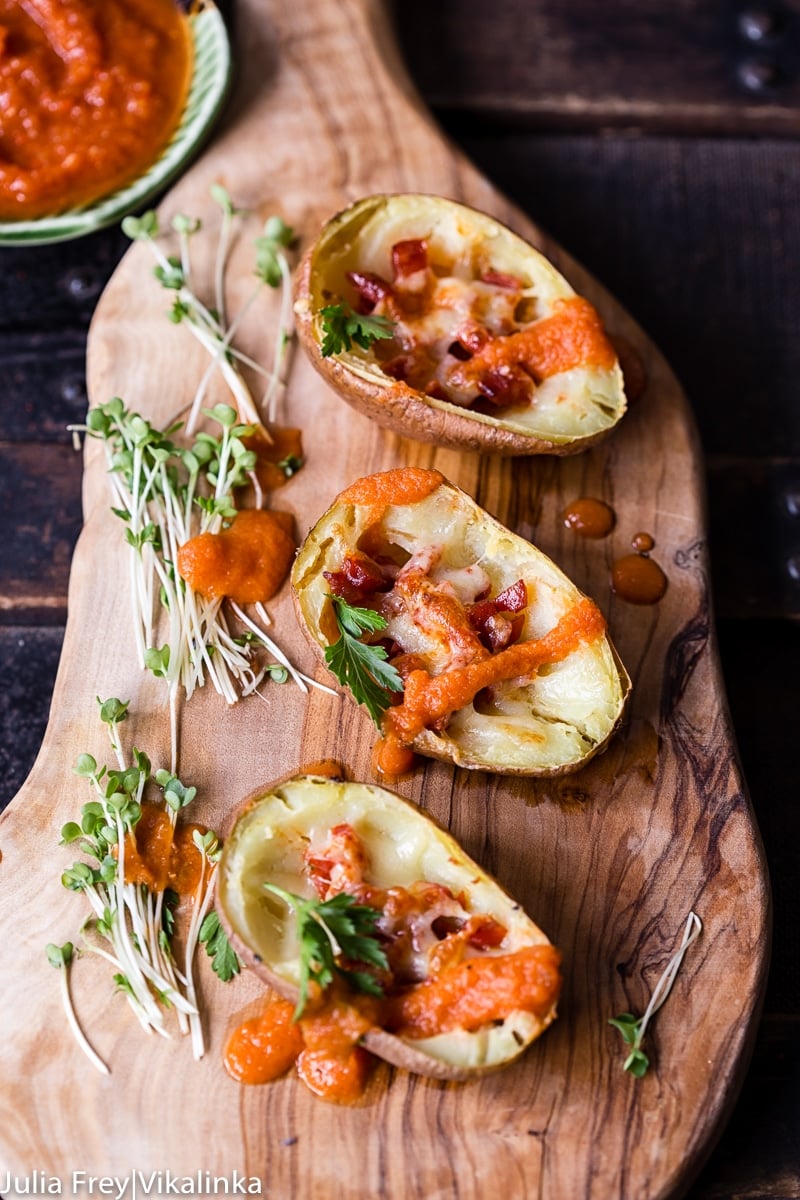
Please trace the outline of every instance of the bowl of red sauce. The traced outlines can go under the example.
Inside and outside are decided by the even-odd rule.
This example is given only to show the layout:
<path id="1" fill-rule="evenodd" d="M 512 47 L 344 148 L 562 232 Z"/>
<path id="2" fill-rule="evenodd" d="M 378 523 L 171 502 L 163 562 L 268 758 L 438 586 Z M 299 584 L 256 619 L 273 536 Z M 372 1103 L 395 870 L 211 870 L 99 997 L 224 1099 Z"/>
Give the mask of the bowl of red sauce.
<path id="1" fill-rule="evenodd" d="M 31 244 L 73 239 L 115 222 L 156 194 L 185 167 L 209 132 L 225 100 L 231 76 L 231 50 L 224 22 L 214 3 L 204 2 L 184 13 L 173 0 L 0 0 L 0 224 L 0 244 Z"/>

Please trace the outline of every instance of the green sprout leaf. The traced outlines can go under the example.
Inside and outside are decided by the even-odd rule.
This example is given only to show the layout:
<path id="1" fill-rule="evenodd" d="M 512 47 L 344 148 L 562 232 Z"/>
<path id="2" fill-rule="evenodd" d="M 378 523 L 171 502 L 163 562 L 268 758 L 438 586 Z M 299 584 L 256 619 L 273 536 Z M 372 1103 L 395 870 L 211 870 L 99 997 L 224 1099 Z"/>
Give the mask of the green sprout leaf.
<path id="1" fill-rule="evenodd" d="M 152 647 L 145 650 L 144 661 L 145 667 L 153 672 L 156 677 L 167 677 L 170 658 L 170 648 L 169 644 L 165 644 L 161 649 Z"/>
<path id="2" fill-rule="evenodd" d="M 179 234 L 186 236 L 191 236 L 196 233 L 201 229 L 201 221 L 197 218 L 192 218 L 182 213 L 178 213 L 173 216 L 171 224 L 173 229 Z"/>
<path id="3" fill-rule="evenodd" d="M 155 211 L 147 211 L 140 217 L 128 216 L 123 219 L 121 226 L 123 233 L 132 240 L 146 240 L 157 237 L 159 232 L 157 215 Z"/>
<path id="4" fill-rule="evenodd" d="M 97 771 L 97 763 L 93 756 L 87 753 L 82 753 L 79 756 L 73 769 L 76 774 L 82 777 L 91 777 L 95 775 Z"/>
<path id="5" fill-rule="evenodd" d="M 185 285 L 185 276 L 181 260 L 173 255 L 166 260 L 166 265 L 159 264 L 154 268 L 153 273 L 155 277 L 165 289 L 179 291 Z"/>
<path id="6" fill-rule="evenodd" d="M 110 698 L 104 701 L 97 697 L 97 702 L 100 707 L 100 720 L 111 727 L 122 722 L 127 719 L 130 701 L 122 702 L 116 698 Z"/>
<path id="7" fill-rule="evenodd" d="M 54 968 L 62 968 L 68 966 L 72 959 L 74 951 L 73 944 L 69 941 L 60 946 L 50 943 L 45 948 L 48 961 Z"/>
<path id="8" fill-rule="evenodd" d="M 210 190 L 210 194 L 212 198 L 222 209 L 225 214 L 232 217 L 238 211 L 235 207 L 231 197 L 229 193 L 225 187 L 219 183 L 211 184 Z"/>
<path id="9" fill-rule="evenodd" d="M 624 1040 L 627 1044 L 634 1045 L 641 1021 L 632 1014 L 628 1013 L 623 1013 L 617 1017 L 608 1019 L 609 1024 L 618 1029 Z"/>

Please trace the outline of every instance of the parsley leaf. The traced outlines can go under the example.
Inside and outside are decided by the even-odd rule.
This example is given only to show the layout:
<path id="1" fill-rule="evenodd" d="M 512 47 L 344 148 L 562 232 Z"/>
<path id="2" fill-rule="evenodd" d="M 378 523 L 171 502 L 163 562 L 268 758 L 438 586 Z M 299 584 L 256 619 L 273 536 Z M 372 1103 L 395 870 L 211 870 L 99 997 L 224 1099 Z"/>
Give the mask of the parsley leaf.
<path id="1" fill-rule="evenodd" d="M 325 648 L 325 660 L 338 681 L 349 688 L 357 702 L 365 706 L 378 728 L 382 714 L 389 706 L 390 694 L 403 690 L 403 681 L 396 668 L 387 662 L 388 655 L 385 647 L 367 644 L 361 640 L 361 634 L 378 632 L 386 628 L 387 622 L 382 615 L 370 609 L 351 606 L 341 597 L 331 596 L 334 612 L 341 635 L 338 641 Z"/>
<path id="2" fill-rule="evenodd" d="M 350 350 L 353 342 L 364 350 L 368 349 L 373 341 L 392 338 L 394 330 L 393 323 L 387 318 L 381 316 L 377 317 L 355 313 L 350 306 L 343 303 L 323 307 L 320 311 L 324 336 L 321 348 L 322 357 L 326 357 Z"/>
<path id="3" fill-rule="evenodd" d="M 340 966 L 338 958 L 363 965 L 371 965 L 381 969 L 388 969 L 388 961 L 376 933 L 376 925 L 381 913 L 374 908 L 360 904 L 351 896 L 343 892 L 326 901 L 304 899 L 273 884 L 265 883 L 264 887 L 285 901 L 296 912 L 298 937 L 300 944 L 300 992 L 293 1019 L 298 1021 L 305 1009 L 308 999 L 309 983 L 313 981 L 323 990 L 329 987 L 337 974 L 344 978 L 354 990 L 377 996 L 383 995 L 383 985 L 370 972 Z"/>
<path id="4" fill-rule="evenodd" d="M 227 982 L 241 971 L 240 962 L 230 943 L 215 911 L 211 910 L 203 921 L 199 932 L 198 939 L 201 943 L 205 943 L 207 953 L 212 960 L 212 968 L 222 982 Z"/>

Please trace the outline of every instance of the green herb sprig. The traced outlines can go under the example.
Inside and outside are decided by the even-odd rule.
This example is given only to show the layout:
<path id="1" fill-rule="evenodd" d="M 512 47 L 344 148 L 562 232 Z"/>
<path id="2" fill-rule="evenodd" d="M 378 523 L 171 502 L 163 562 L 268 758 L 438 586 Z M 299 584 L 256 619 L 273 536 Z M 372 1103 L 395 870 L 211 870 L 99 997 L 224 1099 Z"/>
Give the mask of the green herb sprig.
<path id="1" fill-rule="evenodd" d="M 314 982 L 324 991 L 332 984 L 336 975 L 341 976 L 354 990 L 377 996 L 383 995 L 383 985 L 372 973 L 353 967 L 342 967 L 340 959 L 357 964 L 370 965 L 382 970 L 388 970 L 388 960 L 375 930 L 381 913 L 372 907 L 361 905 L 348 893 L 340 893 L 328 900 L 304 899 L 274 884 L 265 883 L 264 887 L 282 899 L 296 913 L 298 938 L 300 947 L 300 992 L 293 1019 L 298 1020 L 304 1012 L 308 999 L 309 983 Z"/>
<path id="2" fill-rule="evenodd" d="M 403 681 L 396 668 L 387 662 L 388 654 L 383 646 L 370 644 L 361 640 L 363 634 L 380 632 L 387 627 L 387 621 L 382 615 L 370 609 L 352 606 L 341 597 L 331 596 L 335 616 L 341 637 L 324 650 L 325 660 L 340 683 L 349 688 L 355 700 L 366 707 L 372 719 L 379 728 L 382 714 L 388 708 L 392 694 L 403 690 Z"/>
<path id="3" fill-rule="evenodd" d="M 321 356 L 327 357 L 351 350 L 353 343 L 367 351 L 374 341 L 393 338 L 394 332 L 394 323 L 386 317 L 357 314 L 348 304 L 340 303 L 321 308 L 322 327 L 324 335 L 321 347 Z"/>
<path id="4" fill-rule="evenodd" d="M 627 1012 L 608 1019 L 608 1023 L 618 1030 L 630 1050 L 623 1064 L 623 1069 L 637 1078 L 642 1078 L 648 1071 L 650 1064 L 649 1057 L 641 1048 L 649 1022 L 668 997 L 689 946 L 699 937 L 702 931 L 702 923 L 696 913 L 690 912 L 677 950 L 670 959 L 656 984 L 645 1012 L 641 1018 Z"/>
<path id="5" fill-rule="evenodd" d="M 212 910 L 208 912 L 200 927 L 199 934 L 199 942 L 205 945 L 206 951 L 212 961 L 212 969 L 223 982 L 227 982 L 240 972 L 241 966 L 239 959 L 232 947 L 216 912 Z"/>

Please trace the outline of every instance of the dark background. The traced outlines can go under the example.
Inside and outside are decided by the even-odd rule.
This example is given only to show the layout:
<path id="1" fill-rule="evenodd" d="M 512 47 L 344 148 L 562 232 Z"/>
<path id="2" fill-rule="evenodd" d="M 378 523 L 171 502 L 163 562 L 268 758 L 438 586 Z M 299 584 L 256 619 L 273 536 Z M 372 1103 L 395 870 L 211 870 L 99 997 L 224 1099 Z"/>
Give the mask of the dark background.
<path id="1" fill-rule="evenodd" d="M 691 1194 L 693 1200 L 800 1197 L 800 863 L 800 799 L 794 755 L 800 743 L 800 630 L 800 340 L 800 5 L 723 3 L 718 0 L 503 0 L 491 6 L 474 0 L 407 0 L 396 8 L 399 40 L 412 77 L 442 126 L 486 175 L 605 283 L 658 343 L 684 384 L 698 422 L 707 464 L 711 565 L 721 658 L 743 764 L 770 863 L 775 909 L 773 964 L 753 1061 L 730 1125 Z M 70 552 L 80 527 L 80 460 L 64 427 L 85 415 L 84 353 L 87 325 L 100 292 L 127 243 L 116 229 L 61 246 L 0 251 L 0 807 L 21 787 L 43 736 L 63 631 Z"/>

